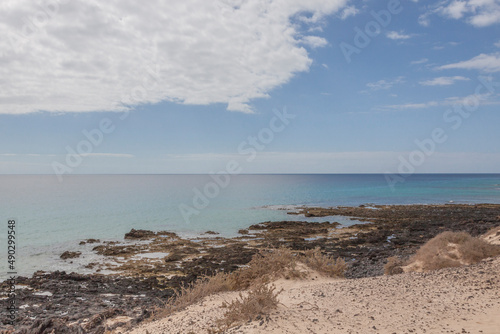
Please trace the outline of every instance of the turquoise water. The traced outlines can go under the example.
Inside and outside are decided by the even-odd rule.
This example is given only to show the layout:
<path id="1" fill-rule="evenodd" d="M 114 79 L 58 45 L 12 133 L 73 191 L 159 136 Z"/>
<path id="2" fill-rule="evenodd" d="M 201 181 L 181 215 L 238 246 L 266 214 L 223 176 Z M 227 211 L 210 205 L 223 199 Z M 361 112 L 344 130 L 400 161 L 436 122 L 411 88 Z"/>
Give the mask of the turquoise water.
<path id="1" fill-rule="evenodd" d="M 223 236 L 234 236 L 238 229 L 266 220 L 303 219 L 303 217 L 289 216 L 283 208 L 304 205 L 335 206 L 339 205 L 437 203 L 500 203 L 500 174 L 463 175 L 453 174 L 411 175 L 393 188 L 389 187 L 384 175 L 358 175 L 234 175 L 217 183 L 208 175 L 82 175 L 66 176 L 63 182 L 59 182 L 55 176 L 45 175 L 0 175 L 0 218 L 4 227 L 0 229 L 2 244 L 6 243 L 7 220 L 14 217 L 17 221 L 19 271 L 27 274 L 36 268 L 53 270 L 64 269 L 57 256 L 65 250 L 76 248 L 80 240 L 88 238 L 119 239 L 132 228 L 173 231 L 185 236 L 194 236 L 209 230 L 220 232 Z M 5 266 L 6 250 L 0 251 L 1 266 Z M 205 195 L 193 203 L 198 191 Z"/>

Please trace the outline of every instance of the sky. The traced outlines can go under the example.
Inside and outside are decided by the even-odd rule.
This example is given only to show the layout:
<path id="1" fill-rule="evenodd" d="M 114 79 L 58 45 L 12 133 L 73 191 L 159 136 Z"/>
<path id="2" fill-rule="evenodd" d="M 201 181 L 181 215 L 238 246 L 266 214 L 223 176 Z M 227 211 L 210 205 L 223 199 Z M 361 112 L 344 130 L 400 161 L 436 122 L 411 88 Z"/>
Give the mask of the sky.
<path id="1" fill-rule="evenodd" d="M 442 1 L 404 0 L 221 0 L 149 1 L 111 0 L 104 2 L 89 0 L 3 0 L 0 5 L 0 174 L 53 174 L 61 177 L 72 174 L 105 173 L 347 173 L 500 173 L 500 0 L 446 0 Z"/>

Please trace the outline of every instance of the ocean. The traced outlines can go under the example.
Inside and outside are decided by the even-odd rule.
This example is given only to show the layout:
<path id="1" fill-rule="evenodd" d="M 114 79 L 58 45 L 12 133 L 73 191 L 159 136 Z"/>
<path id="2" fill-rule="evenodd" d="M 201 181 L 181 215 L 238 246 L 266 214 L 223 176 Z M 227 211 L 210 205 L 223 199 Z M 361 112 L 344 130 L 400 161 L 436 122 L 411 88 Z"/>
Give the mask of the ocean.
<path id="1" fill-rule="evenodd" d="M 5 279 L 7 271 L 7 220 L 16 219 L 16 269 L 19 275 L 29 275 L 36 270 L 60 270 L 85 272 L 83 265 L 92 259 L 91 245 L 79 246 L 80 241 L 89 238 L 104 240 L 122 240 L 125 233 L 132 229 L 165 230 L 175 232 L 184 237 L 195 237 L 209 230 L 219 232 L 221 236 L 231 237 L 236 235 L 238 230 L 259 222 L 286 220 L 337 221 L 345 225 L 349 224 L 350 220 L 339 217 L 318 219 L 286 215 L 287 211 L 299 206 L 355 206 L 363 204 L 422 204 L 445 203 L 500 203 L 500 174 L 418 174 L 405 176 L 403 181 L 390 186 L 383 174 L 350 174 L 302 175 L 79 175 L 66 176 L 61 183 L 54 175 L 0 175 L 0 207 L 1 219 L 0 238 L 2 245 L 0 252 L 0 279 Z M 59 255 L 66 250 L 88 251 L 85 255 L 71 263 L 59 259 Z"/>

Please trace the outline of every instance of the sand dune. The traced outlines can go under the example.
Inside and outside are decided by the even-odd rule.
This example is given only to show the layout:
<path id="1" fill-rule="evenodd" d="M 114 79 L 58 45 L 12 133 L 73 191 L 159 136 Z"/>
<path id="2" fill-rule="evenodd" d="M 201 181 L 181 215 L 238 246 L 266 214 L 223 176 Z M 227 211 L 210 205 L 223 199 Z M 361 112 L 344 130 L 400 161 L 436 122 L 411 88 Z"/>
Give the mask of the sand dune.
<path id="1" fill-rule="evenodd" d="M 482 237 L 483 239 L 492 244 L 500 245 L 500 227 L 498 227 L 491 230 L 483 236 Z"/>
<path id="2" fill-rule="evenodd" d="M 451 268 L 425 273 L 406 273 L 398 275 L 346 280 L 327 279 L 313 272 L 307 280 L 296 281 L 280 280 L 274 283 L 278 289 L 284 289 L 279 298 L 281 305 L 267 317 L 231 329 L 226 333 L 400 333 L 481 333 L 500 334 L 500 258 L 487 259 L 477 264 L 458 268 Z M 222 317 L 224 309 L 220 307 L 224 300 L 228 301 L 237 297 L 239 293 L 223 293 L 206 298 L 203 302 L 192 306 L 165 319 L 143 325 L 130 332 L 135 334 L 176 333 L 206 333 L 208 328 L 214 328 L 215 320 Z"/>

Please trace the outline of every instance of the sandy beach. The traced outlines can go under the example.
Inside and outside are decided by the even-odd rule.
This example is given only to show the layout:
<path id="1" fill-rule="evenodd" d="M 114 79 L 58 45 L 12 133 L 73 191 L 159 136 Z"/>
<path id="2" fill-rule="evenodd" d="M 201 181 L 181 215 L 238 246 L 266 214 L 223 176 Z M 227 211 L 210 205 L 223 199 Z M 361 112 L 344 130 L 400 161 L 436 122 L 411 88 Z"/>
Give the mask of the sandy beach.
<path id="1" fill-rule="evenodd" d="M 445 269 L 428 273 L 406 273 L 398 275 L 348 280 L 335 280 L 322 277 L 316 273 L 311 273 L 310 278 L 302 281 L 279 280 L 274 283 L 278 289 L 285 289 L 279 296 L 280 306 L 267 317 L 230 329 L 227 333 L 386 333 L 470 333 L 499 334 L 500 327 L 500 258 L 486 260 L 478 264 L 465 267 Z M 225 293 L 210 297 L 202 302 L 162 320 L 143 325 L 127 333 L 131 334 L 190 333 L 203 333 L 214 326 L 215 320 L 223 316 L 224 308 L 220 307 L 223 301 L 227 301 L 237 297 L 238 293 Z"/>

